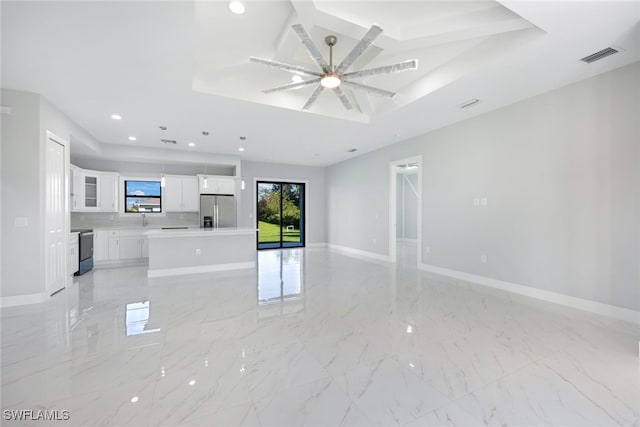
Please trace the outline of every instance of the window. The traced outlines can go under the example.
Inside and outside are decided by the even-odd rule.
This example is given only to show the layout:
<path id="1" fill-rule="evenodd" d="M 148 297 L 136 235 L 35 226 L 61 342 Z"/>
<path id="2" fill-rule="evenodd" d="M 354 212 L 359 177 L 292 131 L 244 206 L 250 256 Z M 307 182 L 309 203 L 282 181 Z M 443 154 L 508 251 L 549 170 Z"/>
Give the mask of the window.
<path id="1" fill-rule="evenodd" d="M 162 212 L 162 205 L 161 186 L 160 181 L 158 181 L 124 180 L 125 192 L 124 190 L 125 197 L 124 204 L 126 213 L 158 213 Z"/>

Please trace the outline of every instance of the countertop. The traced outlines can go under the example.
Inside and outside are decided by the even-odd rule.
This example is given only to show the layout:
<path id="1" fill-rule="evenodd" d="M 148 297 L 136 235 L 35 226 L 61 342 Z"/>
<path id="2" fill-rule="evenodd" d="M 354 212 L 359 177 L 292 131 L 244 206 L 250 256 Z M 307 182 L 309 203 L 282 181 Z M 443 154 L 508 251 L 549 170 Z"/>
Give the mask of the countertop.
<path id="1" fill-rule="evenodd" d="M 166 238 L 189 237 L 212 237 L 224 235 L 246 235 L 253 234 L 258 230 L 255 228 L 240 228 L 231 227 L 227 228 L 200 228 L 178 229 L 161 229 L 149 230 L 144 234 L 149 238 Z"/>

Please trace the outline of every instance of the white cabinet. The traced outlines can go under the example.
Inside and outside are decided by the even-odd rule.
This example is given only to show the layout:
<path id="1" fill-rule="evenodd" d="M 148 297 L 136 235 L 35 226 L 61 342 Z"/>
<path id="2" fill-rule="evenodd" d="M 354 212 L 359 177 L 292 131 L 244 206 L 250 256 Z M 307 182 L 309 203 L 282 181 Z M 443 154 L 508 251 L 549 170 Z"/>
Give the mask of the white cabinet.
<path id="1" fill-rule="evenodd" d="M 71 196 L 70 198 L 72 211 L 79 211 L 83 210 L 84 206 L 84 178 L 83 173 L 81 169 L 71 164 L 70 169 Z"/>
<path id="2" fill-rule="evenodd" d="M 71 165 L 70 169 L 71 177 L 71 210 L 75 212 L 118 212 L 118 174 L 110 172 L 103 172 L 87 170 Z"/>
<path id="3" fill-rule="evenodd" d="M 108 241 L 108 256 L 107 260 L 111 261 L 118 260 L 120 256 L 119 245 L 119 232 L 109 232 Z"/>
<path id="4" fill-rule="evenodd" d="M 94 262 L 99 262 L 109 260 L 109 230 L 94 230 Z"/>
<path id="5" fill-rule="evenodd" d="M 235 180 L 231 178 L 218 178 L 217 181 L 218 192 L 215 194 L 234 195 L 235 193 Z"/>
<path id="6" fill-rule="evenodd" d="M 68 273 L 69 277 L 79 270 L 79 233 L 75 232 L 70 234 L 69 241 Z"/>
<path id="7" fill-rule="evenodd" d="M 199 185 L 200 194 L 214 194 L 231 195 L 235 195 L 235 179 L 230 177 L 208 176 L 202 175 L 198 175 Z"/>
<path id="8" fill-rule="evenodd" d="M 166 212 L 178 212 L 199 211 L 199 197 L 197 176 L 185 176 L 167 175 L 165 178 L 165 186 L 163 190 L 163 210 Z"/>
<path id="9" fill-rule="evenodd" d="M 94 262 L 128 260 L 144 258 L 148 258 L 148 250 L 147 239 L 144 234 L 148 229 L 142 229 L 138 230 L 94 230 Z"/>
<path id="10" fill-rule="evenodd" d="M 139 237 L 133 236 L 121 236 L 119 239 L 119 259 L 134 259 L 141 258 L 141 241 Z"/>
<path id="11" fill-rule="evenodd" d="M 118 212 L 118 202 L 117 197 L 118 191 L 118 174 L 114 173 L 101 173 L 99 177 L 99 189 L 98 210 L 102 212 Z"/>
<path id="12" fill-rule="evenodd" d="M 191 176 L 189 177 L 184 177 L 182 180 L 182 198 L 183 206 L 185 211 L 192 211 L 197 212 L 200 208 L 200 195 L 198 185 L 198 178 L 195 176 Z"/>
<path id="13" fill-rule="evenodd" d="M 91 211 L 98 211 L 99 192 L 100 188 L 99 183 L 100 178 L 99 173 L 88 171 L 84 171 L 83 175 L 84 189 L 84 210 Z"/>

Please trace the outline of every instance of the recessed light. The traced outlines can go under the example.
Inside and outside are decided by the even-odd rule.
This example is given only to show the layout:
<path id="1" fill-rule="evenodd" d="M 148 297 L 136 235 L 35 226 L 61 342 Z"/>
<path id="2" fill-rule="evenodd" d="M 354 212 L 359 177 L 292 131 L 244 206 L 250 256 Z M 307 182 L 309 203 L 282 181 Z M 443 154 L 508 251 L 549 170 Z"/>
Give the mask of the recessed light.
<path id="1" fill-rule="evenodd" d="M 291 80 L 292 80 L 293 83 L 299 83 L 303 81 L 303 78 L 301 76 L 297 75 L 293 75 Z"/>
<path id="2" fill-rule="evenodd" d="M 138 402 L 139 398 L 137 396 L 133 396 L 135 397 L 132 397 L 130 401 L 132 402 L 130 403 L 134 403 Z"/>
<path id="3" fill-rule="evenodd" d="M 191 386 L 192 386 L 197 382 L 194 380 L 190 380 L 188 384 Z"/>
<path id="4" fill-rule="evenodd" d="M 241 152 L 244 152 L 245 150 L 245 148 L 241 147 L 240 146 L 238 150 Z"/>
<path id="5" fill-rule="evenodd" d="M 245 7 L 243 3 L 239 1 L 235 0 L 230 2 L 228 6 L 231 11 L 236 14 L 243 14 L 245 11 Z"/>
<path id="6" fill-rule="evenodd" d="M 207 136 L 209 135 L 209 132 L 207 131 L 202 131 L 202 135 Z"/>
<path id="7" fill-rule="evenodd" d="M 193 142 L 189 142 L 188 145 L 190 147 L 194 147 L 196 144 Z"/>
<path id="8" fill-rule="evenodd" d="M 120 115 L 116 114 L 112 114 L 111 117 L 114 120 L 120 120 L 123 118 Z"/>
<path id="9" fill-rule="evenodd" d="M 247 137 L 243 136 L 238 137 L 241 139 L 239 140 L 243 140 L 243 141 L 247 139 L 245 138 Z"/>
<path id="10" fill-rule="evenodd" d="M 127 138 L 131 141 L 136 141 L 137 138 L 134 136 L 130 136 Z"/>
<path id="11" fill-rule="evenodd" d="M 165 126 L 159 126 L 159 128 L 163 131 L 167 130 L 167 127 Z"/>

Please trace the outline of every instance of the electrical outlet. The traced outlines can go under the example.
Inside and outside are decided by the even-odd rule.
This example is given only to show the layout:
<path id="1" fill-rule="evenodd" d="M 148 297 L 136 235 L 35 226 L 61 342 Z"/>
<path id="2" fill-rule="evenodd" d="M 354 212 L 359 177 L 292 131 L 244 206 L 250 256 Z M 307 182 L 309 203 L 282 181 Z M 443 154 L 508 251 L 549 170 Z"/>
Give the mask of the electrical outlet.
<path id="1" fill-rule="evenodd" d="M 479 206 L 480 204 L 480 199 L 478 198 L 474 198 L 473 201 L 473 205 L 475 206 Z"/>
<path id="2" fill-rule="evenodd" d="M 196 255 L 200 256 L 201 254 L 201 249 L 199 248 L 198 247 L 195 251 Z"/>
<path id="3" fill-rule="evenodd" d="M 488 202 L 487 198 L 486 197 L 482 197 L 480 202 L 481 206 L 487 206 Z"/>
<path id="4" fill-rule="evenodd" d="M 482 263 L 487 263 L 487 255 L 482 254 L 480 258 Z"/>

